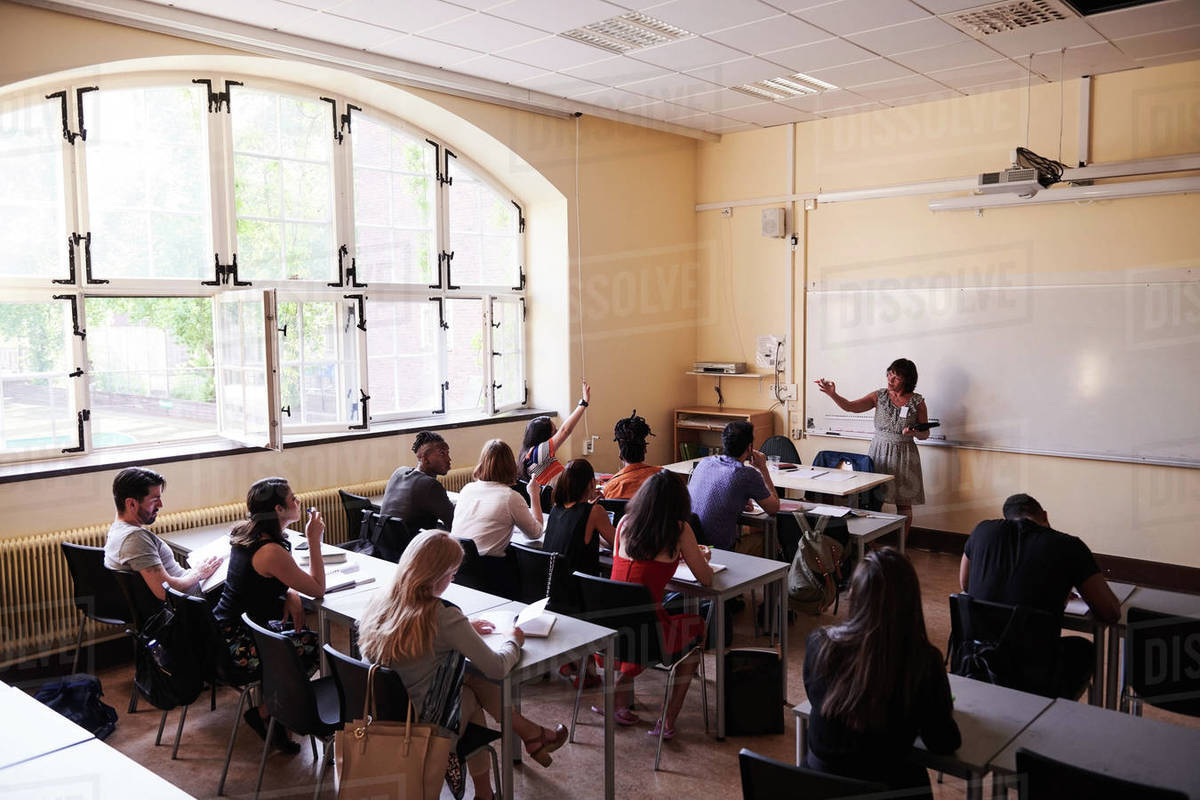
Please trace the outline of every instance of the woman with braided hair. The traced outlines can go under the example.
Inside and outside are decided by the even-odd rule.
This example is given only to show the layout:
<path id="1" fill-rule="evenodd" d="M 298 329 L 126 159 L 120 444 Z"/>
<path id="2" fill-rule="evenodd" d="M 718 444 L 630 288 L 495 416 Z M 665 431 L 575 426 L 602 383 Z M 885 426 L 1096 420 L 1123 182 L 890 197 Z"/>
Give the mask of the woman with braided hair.
<path id="1" fill-rule="evenodd" d="M 663 468 L 644 463 L 647 449 L 647 437 L 654 435 L 643 417 L 637 415 L 635 409 L 629 417 L 618 420 L 614 427 L 614 441 L 618 443 L 622 468 L 607 481 L 602 490 L 603 497 L 609 499 L 631 499 L 643 483 Z"/>

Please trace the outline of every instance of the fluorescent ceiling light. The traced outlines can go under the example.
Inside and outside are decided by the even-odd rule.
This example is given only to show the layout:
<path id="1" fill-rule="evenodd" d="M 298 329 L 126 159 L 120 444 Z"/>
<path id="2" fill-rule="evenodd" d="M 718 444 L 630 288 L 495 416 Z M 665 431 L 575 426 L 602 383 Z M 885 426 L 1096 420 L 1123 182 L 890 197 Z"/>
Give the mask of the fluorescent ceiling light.
<path id="1" fill-rule="evenodd" d="M 625 54 L 690 37 L 695 34 L 676 26 L 635 11 L 616 17 L 603 20 L 561 33 L 563 37 L 619 54 Z"/>
<path id="2" fill-rule="evenodd" d="M 778 77 L 733 87 L 732 89 L 758 98 L 775 101 L 819 93 L 838 88 L 834 85 L 801 73 L 796 73 L 786 76 Z"/>
<path id="3" fill-rule="evenodd" d="M 981 210 L 989 208 L 1027 206 L 1054 203 L 1125 198 L 1200 192 L 1200 177 L 1183 177 L 1088 186 L 1077 186 L 1061 189 L 1044 190 L 1032 197 L 1021 197 L 1014 195 L 980 195 L 932 200 L 928 205 L 931 211 Z"/>

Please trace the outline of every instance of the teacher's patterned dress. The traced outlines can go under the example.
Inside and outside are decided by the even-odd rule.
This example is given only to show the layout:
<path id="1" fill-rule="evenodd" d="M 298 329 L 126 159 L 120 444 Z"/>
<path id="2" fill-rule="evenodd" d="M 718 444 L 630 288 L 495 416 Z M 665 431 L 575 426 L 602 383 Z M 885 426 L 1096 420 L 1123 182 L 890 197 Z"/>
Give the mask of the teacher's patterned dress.
<path id="1" fill-rule="evenodd" d="M 895 479 L 880 486 L 877 491 L 882 502 L 904 505 L 921 504 L 925 502 L 921 464 L 917 447 L 912 436 L 902 435 L 901 430 L 917 421 L 917 408 L 923 401 L 923 396 L 914 392 L 906 405 L 906 415 L 901 417 L 901 408 L 893 405 L 885 388 L 876 391 L 876 403 L 874 421 L 875 432 L 868 451 L 876 472 L 894 475 Z"/>

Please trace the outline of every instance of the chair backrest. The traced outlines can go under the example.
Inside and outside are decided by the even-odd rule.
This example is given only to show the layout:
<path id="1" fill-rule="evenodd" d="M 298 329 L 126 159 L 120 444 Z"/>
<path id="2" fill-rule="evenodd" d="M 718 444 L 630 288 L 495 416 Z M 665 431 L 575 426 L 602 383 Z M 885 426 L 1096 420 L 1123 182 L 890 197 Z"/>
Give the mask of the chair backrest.
<path id="1" fill-rule="evenodd" d="M 370 542 L 374 545 L 372 554 L 376 557 L 397 563 L 414 536 L 402 518 L 382 514 L 378 511 L 364 510 L 361 516 L 359 538 Z"/>
<path id="2" fill-rule="evenodd" d="M 663 661 L 667 654 L 655 603 L 648 588 L 642 584 L 613 580 L 575 572 L 574 577 L 578 582 L 583 608 L 581 617 L 596 624 L 616 630 L 618 634 L 615 650 L 615 658 L 626 663 L 649 665 Z"/>
<path id="3" fill-rule="evenodd" d="M 74 604 L 79 611 L 89 618 L 105 624 L 116 625 L 131 624 L 127 603 L 110 570 L 103 564 L 104 552 L 102 548 L 63 542 L 61 548 L 72 579 Z"/>
<path id="4" fill-rule="evenodd" d="M 612 513 L 612 524 L 615 526 L 625 514 L 629 500 L 627 499 L 616 499 L 602 498 L 597 502 L 607 511 Z"/>
<path id="5" fill-rule="evenodd" d="M 1132 606 L 1128 610 L 1125 661 L 1129 685 L 1141 700 L 1169 711 L 1200 717 L 1200 634 L 1200 618 L 1165 614 Z"/>
<path id="6" fill-rule="evenodd" d="M 779 435 L 774 435 L 767 438 L 759 449 L 767 456 L 779 455 L 781 462 L 799 464 L 801 460 L 798 452 L 792 440 L 785 436 Z"/>
<path id="7" fill-rule="evenodd" d="M 338 690 L 341 703 L 341 717 L 344 723 L 362 718 L 370 663 L 345 655 L 328 644 L 323 646 Z M 377 717 L 381 720 L 405 720 L 409 696 L 399 674 L 386 667 L 381 667 L 376 671 L 374 689 Z"/>
<path id="8" fill-rule="evenodd" d="M 544 485 L 541 489 L 541 505 L 544 512 L 548 512 L 553 505 L 553 487 Z M 519 479 L 512 488 L 520 494 L 524 499 L 527 505 L 531 505 L 528 481 L 524 479 Z"/>
<path id="9" fill-rule="evenodd" d="M 950 663 L 952 673 L 990 682 L 1003 686 L 1053 698 L 1056 694 L 1055 676 L 1061 623 L 1053 614 L 1037 609 L 979 600 L 963 592 L 950 595 L 951 628 L 952 632 Z"/>
<path id="10" fill-rule="evenodd" d="M 128 621 L 135 630 L 141 631 L 149 619 L 162 609 L 164 603 L 156 597 L 140 573 L 109 570 L 125 601 Z"/>
<path id="11" fill-rule="evenodd" d="M 367 498 L 339 489 L 338 492 L 347 521 L 347 538 L 354 538 L 360 529 L 362 513 L 367 510 L 376 511 L 380 510 L 378 506 Z"/>
<path id="12" fill-rule="evenodd" d="M 845 468 L 843 464 L 849 464 L 852 471 L 861 472 L 874 472 L 873 462 L 869 455 L 857 453 L 821 450 L 814 457 L 812 466 L 819 468 Z"/>
<path id="13" fill-rule="evenodd" d="M 853 798 L 864 800 L 878 793 L 881 798 L 887 790 L 884 785 L 834 775 L 784 763 L 743 748 L 738 753 L 743 800 L 778 800 L 782 798 L 804 798 L 808 800 L 831 800 L 835 798 Z"/>
<path id="14" fill-rule="evenodd" d="M 261 691 L 268 713 L 293 732 L 302 735 L 320 731 L 325 728 L 318 713 L 313 686 L 306 676 L 293 643 L 286 637 L 256 624 L 246 613 L 240 619 L 253 636 L 261 663 L 262 673 Z"/>
<path id="15" fill-rule="evenodd" d="M 196 640 L 196 650 L 204 660 L 200 667 L 207 680 L 214 677 L 231 686 L 239 687 L 257 680 L 250 671 L 238 667 L 235 663 L 210 607 L 203 597 L 185 594 L 169 586 L 166 590 L 166 605 L 183 618 L 187 629 Z"/>
<path id="16" fill-rule="evenodd" d="M 453 580 L 456 584 L 486 592 L 487 578 L 484 572 L 476 544 L 473 540 L 468 538 L 456 537 L 462 547 L 464 555 L 458 570 Z"/>
<path id="17" fill-rule="evenodd" d="M 518 574 L 520 590 L 518 600 L 525 603 L 537 602 L 550 594 L 552 577 L 557 554 L 513 542 L 508 547 L 514 554 Z"/>
<path id="18" fill-rule="evenodd" d="M 1019 777 L 1019 800 L 1055 800 L 1066 797 L 1078 797 L 1093 800 L 1125 800 L 1132 797 L 1141 800 L 1184 800 L 1188 796 L 1182 792 L 1129 781 L 1109 776 L 1053 759 L 1021 747 L 1016 753 L 1016 766 Z M 1128 763 L 1128 759 L 1117 758 L 1117 763 Z"/>

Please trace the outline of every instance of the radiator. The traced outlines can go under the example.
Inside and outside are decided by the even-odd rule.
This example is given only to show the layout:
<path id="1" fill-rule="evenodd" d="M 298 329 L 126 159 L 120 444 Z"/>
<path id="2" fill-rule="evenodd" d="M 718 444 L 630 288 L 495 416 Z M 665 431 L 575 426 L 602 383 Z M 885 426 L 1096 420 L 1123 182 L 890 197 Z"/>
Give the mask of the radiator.
<path id="1" fill-rule="evenodd" d="M 0 668 L 73 649 L 81 615 L 74 607 L 72 582 L 60 545 L 64 542 L 103 547 L 110 522 L 95 525 L 0 540 Z M 355 494 L 370 496 L 382 494 L 388 481 L 379 480 L 352 485 L 298 493 L 302 507 L 315 507 L 321 512 L 326 524 L 325 540 L 333 544 L 340 544 L 356 536 L 358 531 L 349 531 L 338 493 L 339 488 Z M 159 534 L 207 525 L 236 522 L 245 518 L 246 510 L 243 503 L 232 503 L 161 514 L 152 528 Z M 94 643 L 122 636 L 124 631 L 88 620 L 84 634 L 85 643 Z M 471 468 L 459 468 L 439 478 L 449 491 L 457 491 L 471 481 Z"/>

